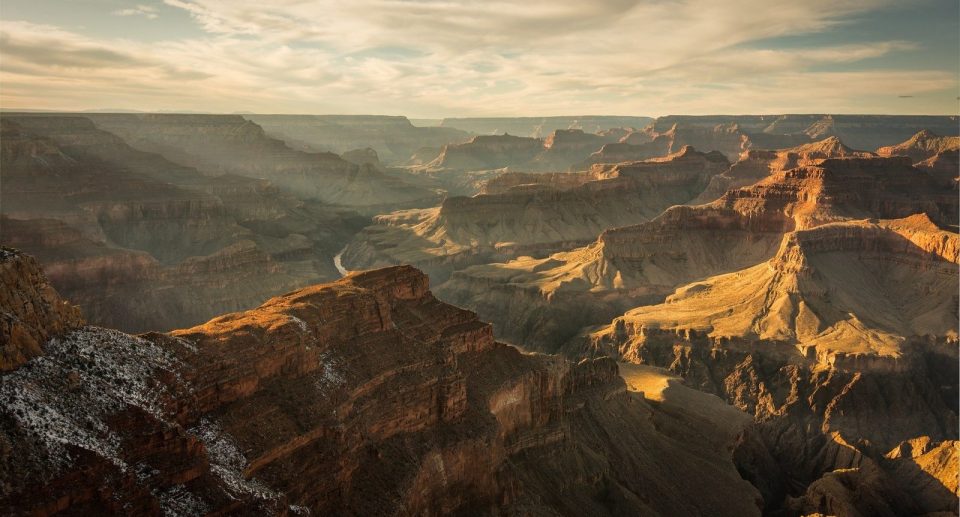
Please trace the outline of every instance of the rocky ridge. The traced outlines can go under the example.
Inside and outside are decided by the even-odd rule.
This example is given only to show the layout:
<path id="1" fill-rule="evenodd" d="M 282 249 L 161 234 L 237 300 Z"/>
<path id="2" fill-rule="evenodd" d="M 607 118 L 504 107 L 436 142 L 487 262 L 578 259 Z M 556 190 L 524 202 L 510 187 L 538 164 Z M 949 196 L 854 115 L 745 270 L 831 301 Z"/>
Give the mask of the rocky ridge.
<path id="1" fill-rule="evenodd" d="M 542 256 L 554 251 L 590 242 L 607 228 L 640 222 L 655 216 L 666 207 L 688 201 L 701 192 L 712 176 L 726 169 L 729 164 L 719 153 L 701 153 L 687 147 L 677 153 L 663 158 L 639 162 L 597 166 L 587 173 L 568 175 L 546 175 L 529 183 L 522 183 L 531 176 L 508 174 L 491 181 L 495 193 L 466 197 L 447 198 L 439 208 L 400 212 L 375 218 L 375 223 L 358 234 L 344 252 L 343 263 L 349 270 L 396 264 L 413 264 L 442 281 L 454 270 L 474 264 L 529 254 Z"/>
<path id="2" fill-rule="evenodd" d="M 4 115 L 1 159 L 3 188 L 0 241 L 33 253 L 46 268 L 54 287 L 82 307 L 91 322 L 131 330 L 165 329 L 199 322 L 221 312 L 251 307 L 267 296 L 324 279 L 339 277 L 331 261 L 348 236 L 365 222 L 360 215 L 291 196 L 266 181 L 231 175 L 209 177 L 157 155 L 135 150 L 115 135 L 96 128 L 89 119 L 78 117 L 17 117 Z"/>
<path id="3" fill-rule="evenodd" d="M 551 350 L 583 327 L 611 317 L 633 306 L 658 302 L 679 285 L 725 272 L 731 272 L 766 261 L 776 254 L 784 233 L 832 222 L 869 218 L 899 218 L 922 212 L 943 226 L 957 219 L 955 193 L 924 171 L 911 167 L 907 158 L 852 157 L 816 159 L 815 163 L 773 173 L 751 186 L 731 190 L 712 203 L 696 206 L 673 206 L 650 222 L 606 230 L 590 245 L 540 258 L 519 258 L 506 263 L 478 265 L 455 272 L 438 290 L 443 299 L 470 307 L 495 324 L 504 339 Z"/>
<path id="4" fill-rule="evenodd" d="M 758 443 L 743 443 L 736 452 L 741 473 L 763 491 L 768 507 L 785 515 L 828 514 L 925 514 L 957 511 L 956 471 L 960 457 L 957 439 L 957 286 L 958 235 L 938 229 L 924 214 L 903 219 L 833 223 L 786 234 L 778 254 L 769 262 L 681 287 L 662 304 L 639 307 L 569 344 L 638 363 L 661 366 L 683 376 L 688 385 L 719 395 L 756 418 Z"/>
<path id="5" fill-rule="evenodd" d="M 0 508 L 6 513 L 180 514 L 321 515 L 340 512 L 355 514 L 545 513 L 563 515 L 642 513 L 648 514 L 707 513 L 722 515 L 759 515 L 757 491 L 738 476 L 730 458 L 731 437 L 701 424 L 698 432 L 683 412 L 666 412 L 626 388 L 612 359 L 586 360 L 576 364 L 553 357 L 525 354 L 493 340 L 491 329 L 470 312 L 441 303 L 430 295 L 426 276 L 407 266 L 350 275 L 334 284 L 319 285 L 274 298 L 254 310 L 222 316 L 203 325 L 166 334 L 134 336 L 96 327 L 77 329 L 45 344 L 43 354 L 0 376 L 0 435 L 8 445 L 0 453 Z"/>

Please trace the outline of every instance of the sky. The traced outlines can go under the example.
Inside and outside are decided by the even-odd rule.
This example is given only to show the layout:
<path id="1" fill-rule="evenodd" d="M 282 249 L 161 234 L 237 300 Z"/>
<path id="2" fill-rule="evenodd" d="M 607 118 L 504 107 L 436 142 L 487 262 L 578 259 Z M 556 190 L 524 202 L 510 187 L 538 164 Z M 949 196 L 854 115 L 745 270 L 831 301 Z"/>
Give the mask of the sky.
<path id="1" fill-rule="evenodd" d="M 334 1 L 276 0 L 5 0 L 0 5 L 0 108 L 79 111 L 88 109 L 228 113 L 385 114 L 424 118 L 492 116 L 835 113 L 957 114 L 960 95 L 960 3 L 956 0 L 572 0 L 350 0 Z"/>

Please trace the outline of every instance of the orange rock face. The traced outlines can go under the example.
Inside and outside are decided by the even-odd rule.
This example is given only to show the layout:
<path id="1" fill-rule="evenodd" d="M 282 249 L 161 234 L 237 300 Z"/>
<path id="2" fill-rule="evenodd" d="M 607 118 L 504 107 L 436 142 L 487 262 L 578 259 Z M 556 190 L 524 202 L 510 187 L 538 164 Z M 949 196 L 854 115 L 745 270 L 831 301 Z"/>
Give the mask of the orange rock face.
<path id="1" fill-rule="evenodd" d="M 45 344 L 44 354 L 0 376 L 0 437 L 9 445 L 0 456 L 0 476 L 5 482 L 0 504 L 5 513 L 178 514 L 421 514 L 543 512 L 571 515 L 628 513 L 758 515 L 758 492 L 738 476 L 730 456 L 731 436 L 708 427 L 695 431 L 683 413 L 664 413 L 625 387 L 611 359 L 586 360 L 576 364 L 554 357 L 526 354 L 494 341 L 491 328 L 470 312 L 439 302 L 429 293 L 427 276 L 407 266 L 353 274 L 334 284 L 319 285 L 274 298 L 254 310 L 222 316 L 194 328 L 136 337 L 92 326 L 70 332 Z M 705 494 L 694 499 L 685 496 L 696 489 Z"/>
<path id="2" fill-rule="evenodd" d="M 80 327 L 84 324 L 79 310 L 61 298 L 46 279 L 35 259 L 10 248 L 2 247 L 0 251 L 0 324 L 0 371 L 13 370 L 31 358 L 42 354 L 41 346 L 50 338 Z"/>

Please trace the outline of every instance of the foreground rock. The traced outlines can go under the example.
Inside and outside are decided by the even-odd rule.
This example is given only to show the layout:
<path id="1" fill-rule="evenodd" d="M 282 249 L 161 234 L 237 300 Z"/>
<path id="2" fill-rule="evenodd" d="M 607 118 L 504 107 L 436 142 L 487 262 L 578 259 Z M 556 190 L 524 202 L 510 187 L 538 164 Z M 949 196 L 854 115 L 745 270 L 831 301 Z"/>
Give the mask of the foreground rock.
<path id="1" fill-rule="evenodd" d="M 3 309 L 0 316 L 0 371 L 14 370 L 31 358 L 42 355 L 42 346 L 51 338 L 83 326 L 84 322 L 79 310 L 61 298 L 42 274 L 36 260 L 12 248 L 0 247 L 0 305 Z"/>
<path id="2" fill-rule="evenodd" d="M 398 264 L 414 264 L 442 281 L 453 271 L 470 265 L 526 255 L 542 256 L 558 250 L 588 243 L 606 229 L 646 221 L 670 206 L 687 202 L 701 192 L 713 176 L 725 170 L 729 164 L 719 153 L 701 153 L 687 147 L 678 153 L 660 159 L 595 167 L 586 173 L 556 174 L 507 174 L 488 183 L 490 193 L 470 197 L 447 198 L 439 208 L 399 212 L 375 218 L 375 223 L 358 234 L 343 253 L 343 262 L 347 270 Z"/>
<path id="3" fill-rule="evenodd" d="M 45 344 L 43 354 L 0 376 L 0 435 L 8 446 L 0 450 L 0 511 L 16 514 L 259 514 L 482 514 L 527 513 L 561 515 L 682 514 L 759 515 L 757 491 L 738 476 L 730 457 L 731 439 L 744 431 L 676 409 L 663 410 L 628 391 L 612 359 L 594 359 L 575 364 L 547 356 L 525 354 L 493 340 L 490 327 L 468 312 L 439 302 L 428 292 L 427 277 L 410 267 L 400 267 L 355 274 L 333 284 L 319 285 L 272 299 L 255 310 L 223 316 L 200 326 L 171 333 L 134 336 L 92 326 L 72 331 Z M 20 255 L 6 254 L 3 261 L 22 260 Z"/>

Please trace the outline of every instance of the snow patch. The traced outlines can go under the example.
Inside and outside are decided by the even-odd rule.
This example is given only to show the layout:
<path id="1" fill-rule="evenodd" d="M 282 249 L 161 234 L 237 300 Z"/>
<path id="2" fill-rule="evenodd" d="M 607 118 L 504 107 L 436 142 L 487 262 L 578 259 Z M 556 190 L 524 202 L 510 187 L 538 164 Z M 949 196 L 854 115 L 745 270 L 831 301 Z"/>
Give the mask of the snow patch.
<path id="1" fill-rule="evenodd" d="M 108 460 L 125 472 L 128 466 L 120 459 L 120 438 L 105 424 L 108 417 L 134 406 L 163 421 L 163 400 L 168 397 L 168 387 L 156 381 L 156 373 L 162 369 L 178 377 L 176 360 L 169 352 L 146 340 L 115 331 L 96 327 L 85 327 L 48 342 L 45 355 L 32 359 L 15 371 L 0 378 L 0 417 L 15 421 L 21 431 L 37 439 L 43 446 L 43 458 L 36 459 L 54 470 L 74 461 L 69 452 L 73 446 L 84 449 Z"/>
<path id="2" fill-rule="evenodd" d="M 188 431 L 200 438 L 205 444 L 210 462 L 210 470 L 223 481 L 229 495 L 234 498 L 244 495 L 250 495 L 258 499 L 267 500 L 275 500 L 281 495 L 255 479 L 245 479 L 243 472 L 248 463 L 246 458 L 234 442 L 231 436 L 223 431 L 219 424 L 204 417 L 198 426 Z"/>
<path id="3" fill-rule="evenodd" d="M 169 517 L 199 517 L 207 514 L 211 509 L 204 501 L 195 494 L 189 491 L 182 485 L 174 485 L 158 495 L 160 506 L 164 516 Z"/>

